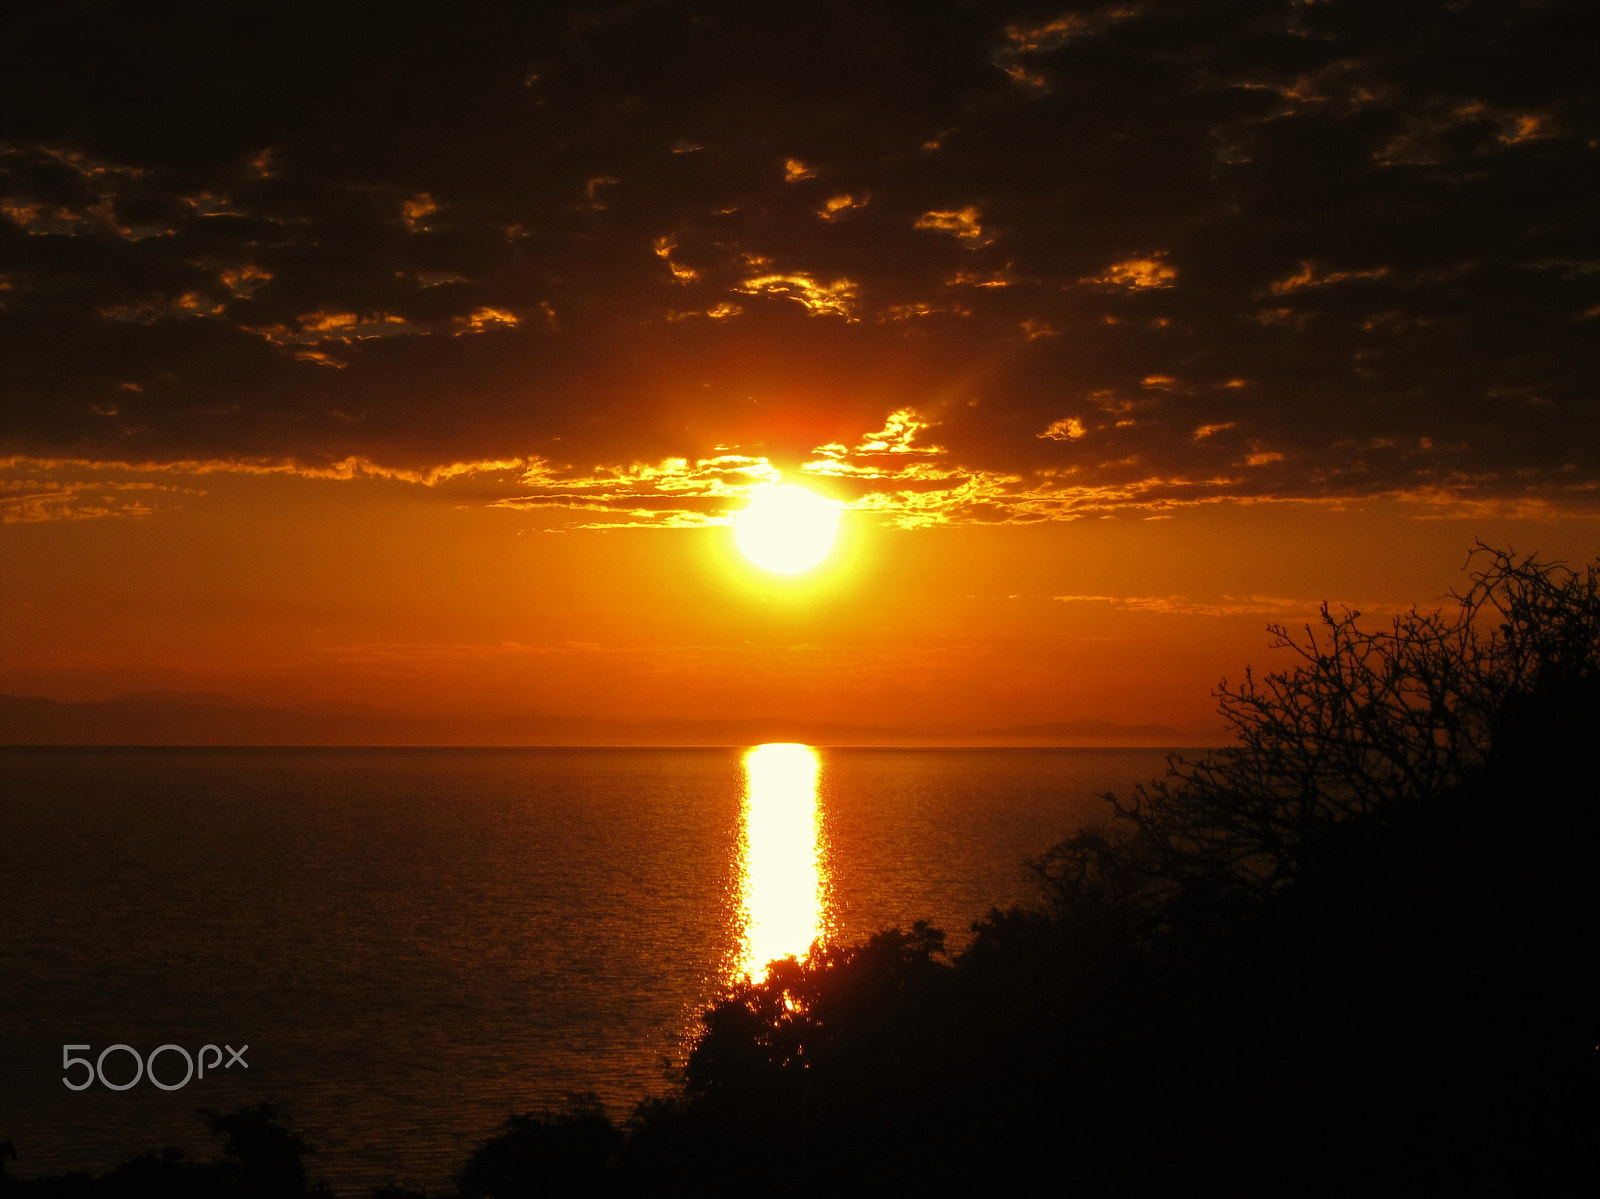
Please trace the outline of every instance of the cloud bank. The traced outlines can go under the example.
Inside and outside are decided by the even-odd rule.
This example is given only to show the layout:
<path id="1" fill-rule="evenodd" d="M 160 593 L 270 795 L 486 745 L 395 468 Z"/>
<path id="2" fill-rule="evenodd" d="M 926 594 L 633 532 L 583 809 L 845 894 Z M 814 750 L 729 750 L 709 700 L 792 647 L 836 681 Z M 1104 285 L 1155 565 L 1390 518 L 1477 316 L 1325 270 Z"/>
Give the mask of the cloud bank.
<path id="1" fill-rule="evenodd" d="M 210 469 L 387 476 L 424 484 L 482 475 L 501 505 L 571 509 L 577 522 L 686 525 L 719 520 L 752 481 L 798 472 L 866 512 L 902 525 L 1162 514 L 1187 504 L 1406 497 L 1433 511 L 1600 510 L 1600 97 L 1593 79 L 1598 19 L 1588 4 L 1490 2 L 1389 7 L 1266 1 L 1196 5 L 792 5 L 756 15 L 736 3 L 413 6 L 181 5 L 138 14 L 63 3 L 9 17 L 0 72 L 0 452 L 11 460 L 8 519 L 145 513 Z"/>

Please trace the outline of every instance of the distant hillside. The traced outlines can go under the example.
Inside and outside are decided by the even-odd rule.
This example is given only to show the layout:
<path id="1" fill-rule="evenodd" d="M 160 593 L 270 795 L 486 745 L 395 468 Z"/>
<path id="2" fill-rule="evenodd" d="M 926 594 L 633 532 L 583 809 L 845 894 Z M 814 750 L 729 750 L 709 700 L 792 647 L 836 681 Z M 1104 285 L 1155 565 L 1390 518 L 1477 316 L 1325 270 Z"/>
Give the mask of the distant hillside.
<path id="1" fill-rule="evenodd" d="M 1114 742 L 1144 739 L 1157 744 L 1175 744 L 1185 735 L 1172 726 L 1157 724 L 1126 725 L 1100 719 L 1080 719 L 1072 721 L 1019 725 L 987 731 L 986 736 L 1022 740 L 1034 740 L 1040 743 L 1101 738 Z"/>
<path id="2" fill-rule="evenodd" d="M 68 702 L 36 697 L 0 695 L 0 745 L 738 745 L 793 740 L 824 745 L 1174 745 L 1188 742 L 1179 730 L 1163 725 L 1126 725 L 1095 719 L 982 729 L 947 726 L 864 726 L 763 717 L 735 720 L 616 721 L 526 713 L 481 717 L 409 717 L 359 708 L 276 707 L 254 704 L 221 694 L 197 692 L 144 692 L 98 701 Z"/>

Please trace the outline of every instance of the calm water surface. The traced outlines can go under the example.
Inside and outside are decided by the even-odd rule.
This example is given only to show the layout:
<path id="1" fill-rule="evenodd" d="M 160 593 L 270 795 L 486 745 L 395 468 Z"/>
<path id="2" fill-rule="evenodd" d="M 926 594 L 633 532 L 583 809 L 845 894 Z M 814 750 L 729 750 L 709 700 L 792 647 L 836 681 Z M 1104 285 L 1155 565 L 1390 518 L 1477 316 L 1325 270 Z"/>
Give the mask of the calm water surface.
<path id="1" fill-rule="evenodd" d="M 278 1098 L 318 1151 L 310 1168 L 347 1194 L 390 1180 L 437 1187 L 509 1113 L 558 1105 L 567 1093 L 594 1089 L 620 1115 L 646 1093 L 664 1090 L 666 1065 L 681 1061 L 697 1013 L 729 980 L 824 934 L 848 940 L 924 918 L 960 937 L 985 911 L 1034 896 L 1023 862 L 1102 810 L 1095 793 L 1161 775 L 1165 758 L 1155 750 L 886 750 L 780 747 L 741 749 L 284 749 L 4 750 L 0 755 L 7 833 L 0 874 L 0 1139 L 16 1142 L 19 1175 L 102 1167 L 163 1144 L 212 1151 L 195 1111 Z M 70 1091 L 61 1083 L 63 1045 L 154 1047 L 248 1044 L 247 1062 L 165 1093 L 144 1080 L 126 1091 Z M 133 1077 L 132 1058 L 118 1050 L 105 1063 L 113 1082 Z M 161 1059 L 163 1081 L 183 1076 L 180 1056 Z"/>

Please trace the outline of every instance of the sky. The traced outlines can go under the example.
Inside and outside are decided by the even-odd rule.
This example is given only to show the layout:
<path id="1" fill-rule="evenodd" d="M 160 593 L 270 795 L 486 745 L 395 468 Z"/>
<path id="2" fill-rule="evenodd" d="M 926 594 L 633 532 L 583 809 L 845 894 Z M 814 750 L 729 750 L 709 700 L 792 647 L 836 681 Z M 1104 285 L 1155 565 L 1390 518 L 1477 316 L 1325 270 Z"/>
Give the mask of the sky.
<path id="1" fill-rule="evenodd" d="M 1323 600 L 1375 619 L 1447 600 L 1475 541 L 1584 562 L 1600 547 L 1600 17 L 1580 2 L 863 3 L 843 4 L 18 4 L 0 23 L 0 692 L 85 705 L 124 697 L 299 712 L 292 740 L 736 739 L 751 727 L 817 738 L 1208 741 L 1224 735 L 1210 691 L 1222 678 L 1283 666 L 1266 626 L 1314 621 Z M 729 523 L 754 488 L 781 479 L 843 503 L 839 547 L 814 572 L 780 578 L 742 560 Z"/>

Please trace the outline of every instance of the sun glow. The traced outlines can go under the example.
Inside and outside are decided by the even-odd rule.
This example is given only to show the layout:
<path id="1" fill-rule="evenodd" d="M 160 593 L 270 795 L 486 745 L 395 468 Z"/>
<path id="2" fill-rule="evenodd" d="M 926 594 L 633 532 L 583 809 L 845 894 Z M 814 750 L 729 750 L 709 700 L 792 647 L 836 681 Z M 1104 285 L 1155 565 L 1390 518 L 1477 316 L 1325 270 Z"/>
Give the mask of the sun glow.
<path id="1" fill-rule="evenodd" d="M 737 973 L 757 979 L 764 978 L 769 961 L 791 955 L 803 957 L 813 942 L 826 933 L 825 857 L 822 851 L 817 793 L 819 765 L 817 753 L 807 745 L 775 742 L 753 748 L 744 755 L 745 790 L 740 851 L 741 943 Z"/>
<path id="2" fill-rule="evenodd" d="M 842 504 L 795 485 L 785 484 L 764 484 L 752 489 L 749 505 L 734 516 L 735 539 L 740 550 L 755 565 L 777 574 L 796 574 L 810 569 L 822 561 L 834 544 Z"/>

